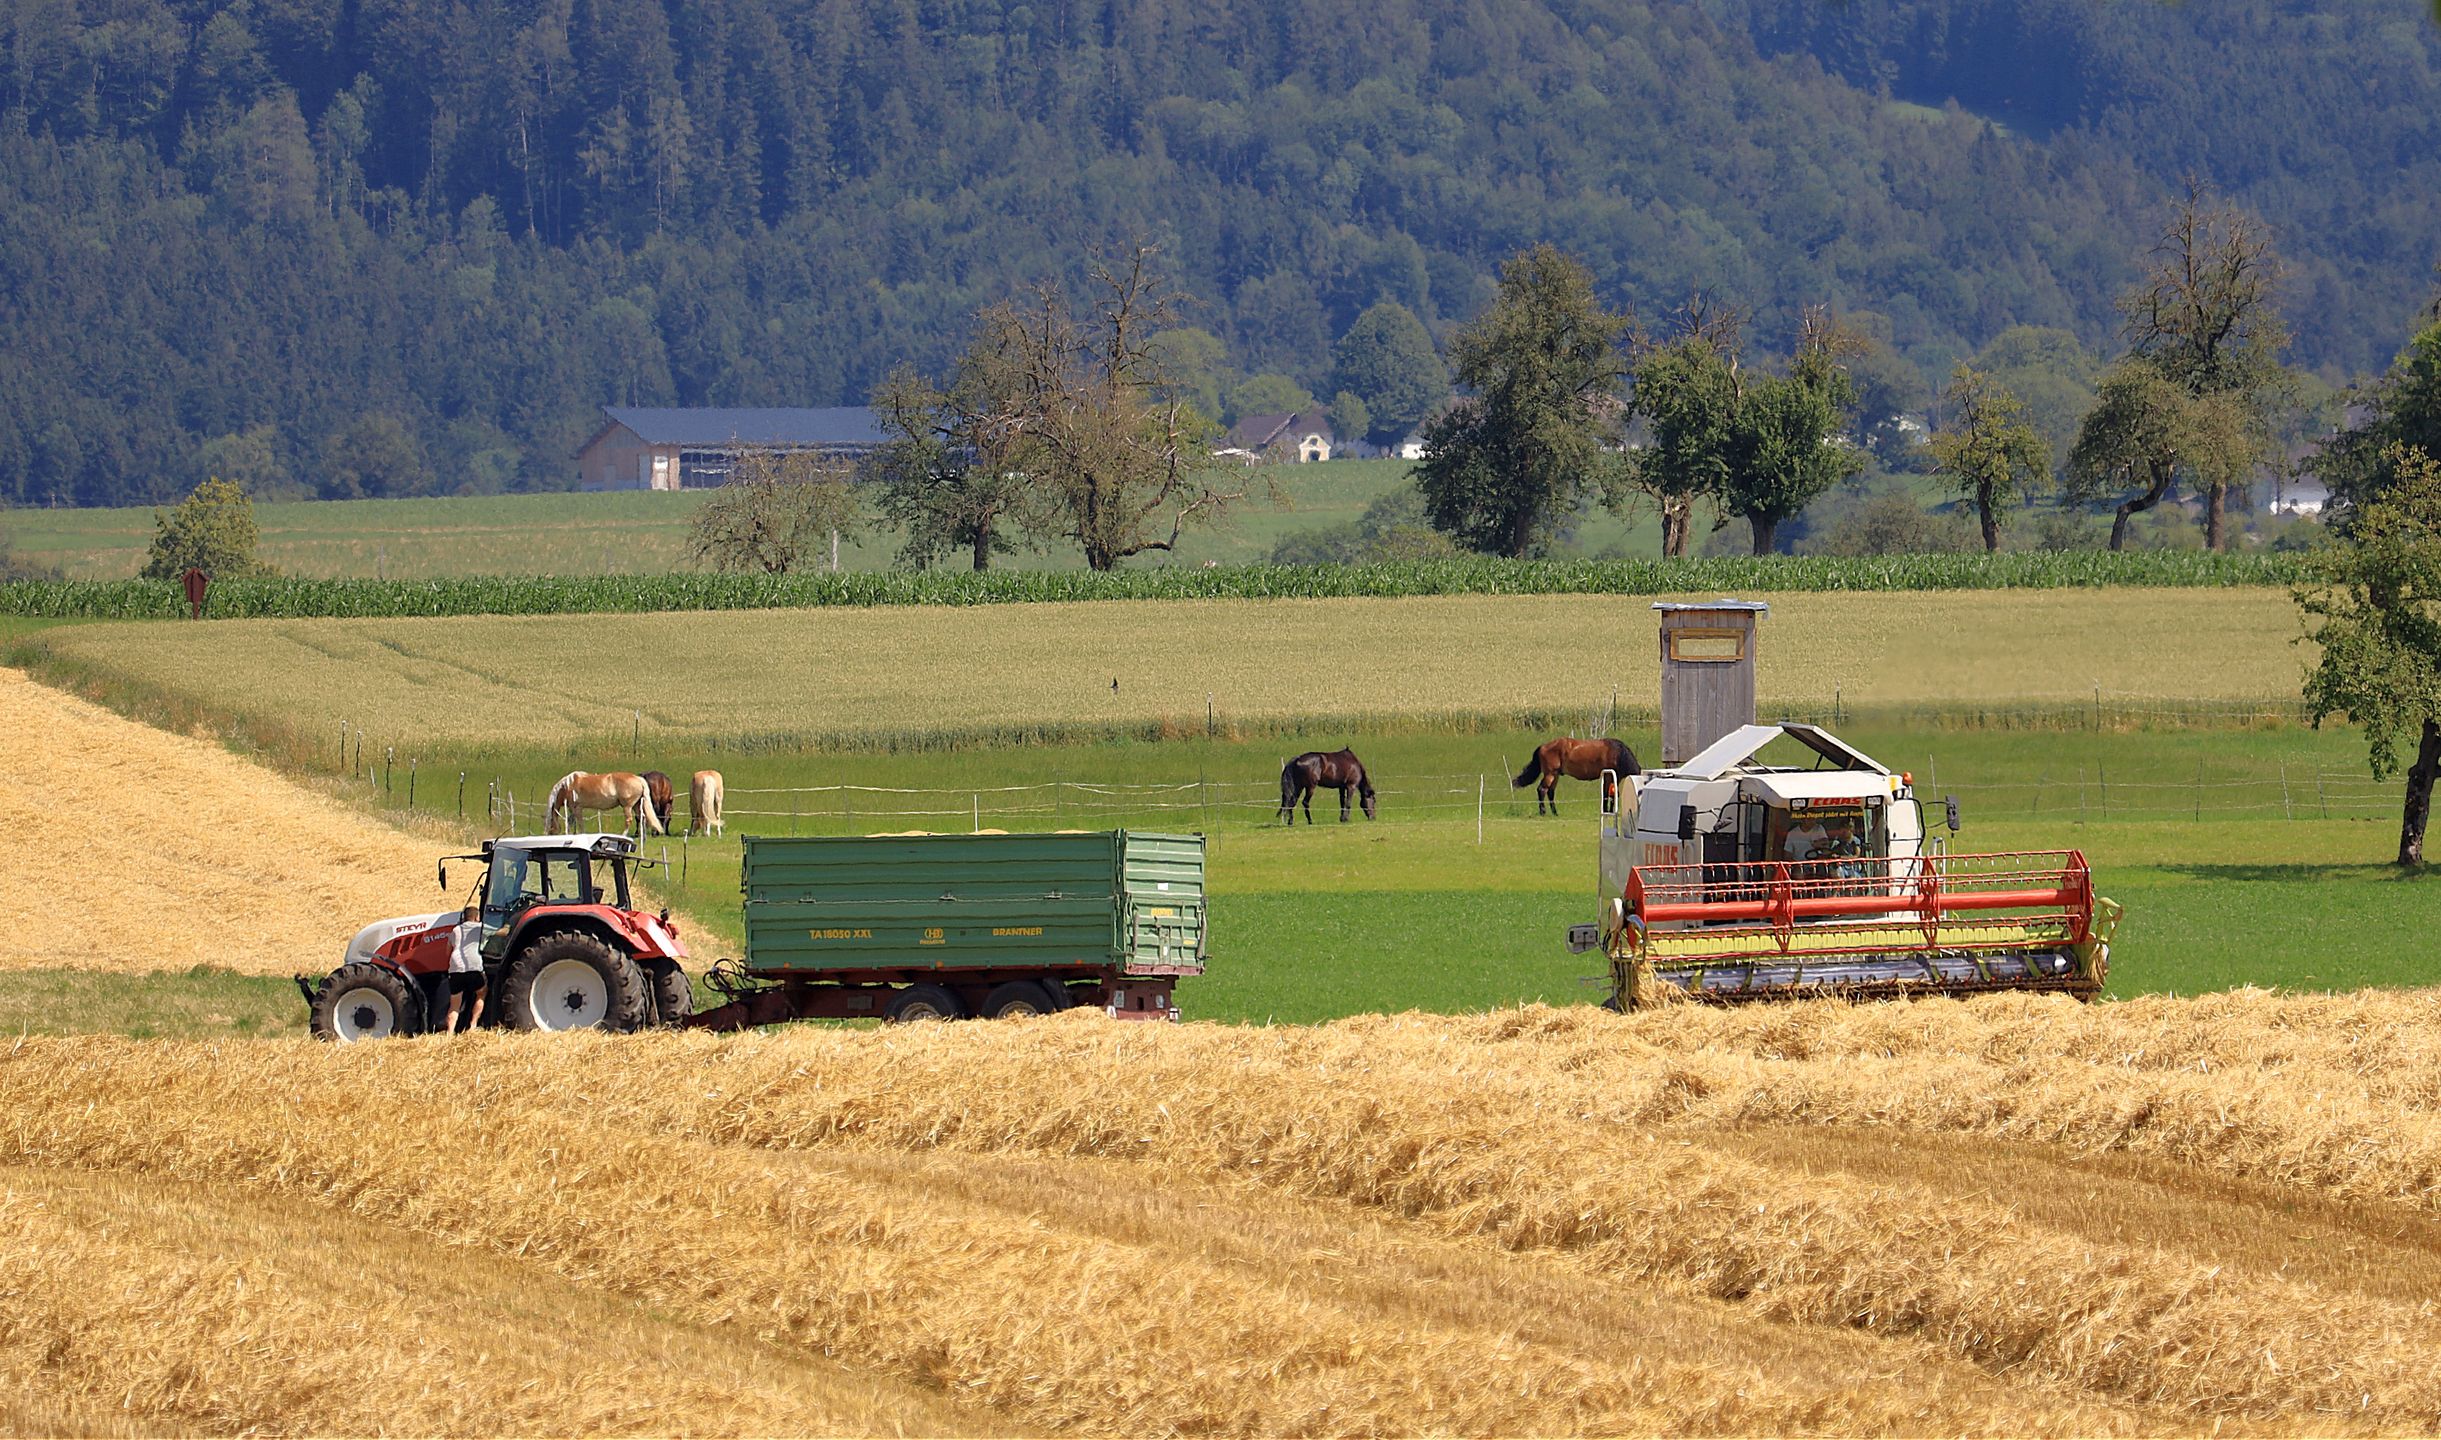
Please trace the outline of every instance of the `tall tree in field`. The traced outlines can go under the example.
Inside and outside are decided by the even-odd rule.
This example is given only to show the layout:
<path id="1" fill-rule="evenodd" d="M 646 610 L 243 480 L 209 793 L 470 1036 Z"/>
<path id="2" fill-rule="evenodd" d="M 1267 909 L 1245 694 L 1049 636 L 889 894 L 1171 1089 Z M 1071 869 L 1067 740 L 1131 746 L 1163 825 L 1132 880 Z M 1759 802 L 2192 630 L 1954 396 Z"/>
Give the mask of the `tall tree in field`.
<path id="1" fill-rule="evenodd" d="M 2259 452 L 2249 416 L 2232 396 L 2192 398 L 2145 361 L 2124 361 L 2101 377 L 2097 402 L 2081 423 L 2066 466 L 2068 499 L 2082 504 L 2116 499 L 2108 549 L 2123 550 L 2133 517 L 2159 505 L 2181 474 L 2216 477 L 2224 485 L 2237 481 Z"/>
<path id="2" fill-rule="evenodd" d="M 812 453 L 777 455 L 749 453 L 737 461 L 728 483 L 716 491 L 695 514 L 687 546 L 690 560 L 717 570 L 784 574 L 816 559 L 828 541 L 830 566 L 836 570 L 838 538 L 857 531 L 862 507 L 844 464 Z"/>
<path id="3" fill-rule="evenodd" d="M 1333 348 L 1332 391 L 1349 393 L 1362 402 L 1371 440 L 1379 444 L 1393 444 L 1422 425 L 1449 394 L 1450 375 L 1421 320 L 1403 305 L 1386 300 L 1363 311 Z"/>
<path id="4" fill-rule="evenodd" d="M 1754 555 L 1772 554 L 1780 525 L 1834 485 L 1863 469 L 1863 456 L 1843 436 L 1854 407 L 1854 386 L 1841 363 L 1848 341 L 1817 306 L 1806 313 L 1787 376 L 1762 376 L 1747 383 L 1730 434 L 1730 450 L 1720 502 L 1725 512 L 1749 520 Z"/>
<path id="5" fill-rule="evenodd" d="M 1929 443 L 1938 470 L 1976 510 L 1986 553 L 1998 551 L 2002 523 L 2017 505 L 2048 482 L 2051 470 L 2051 452 L 2026 417 L 2024 406 L 1992 377 L 1961 363 L 1940 398 L 1946 414 Z"/>
<path id="6" fill-rule="evenodd" d="M 1008 356 L 979 344 L 962 357 L 946 391 L 906 367 L 898 368 L 877 390 L 871 400 L 883 429 L 896 437 L 867 460 L 864 474 L 877 490 L 881 512 L 905 531 L 899 562 L 921 570 L 963 552 L 976 572 L 987 570 L 994 555 L 1011 553 L 1016 547 L 1008 532 L 1026 497 L 1026 477 L 1018 461 L 1024 433 L 1015 413 L 1016 377 Z"/>
<path id="7" fill-rule="evenodd" d="M 1208 455 L 1209 422 L 1180 394 L 1152 337 L 1175 322 L 1179 300 L 1154 270 L 1155 250 L 1137 245 L 1121 261 L 1091 266 L 1092 301 L 1081 314 L 1056 285 L 1044 284 L 1025 303 L 1009 302 L 984 312 L 977 345 L 1006 365 L 1007 407 L 1000 421 L 1018 436 L 1010 455 L 1012 468 L 1025 475 L 1027 524 L 1038 533 L 1074 542 L 1094 570 L 1110 570 L 1130 555 L 1173 551 L 1185 530 L 1221 517 L 1256 493 L 1260 469 L 1214 466 Z"/>
<path id="8" fill-rule="evenodd" d="M 1638 343 L 1633 368 L 1632 414 L 1643 418 L 1648 432 L 1647 443 L 1630 453 L 1624 476 L 1628 486 L 1653 501 L 1660 515 L 1663 557 L 1685 556 L 1697 500 L 1726 491 L 1733 433 L 1744 396 L 1744 378 L 1738 359 L 1744 315 L 1735 309 L 1722 310 L 1698 295 L 1678 310 L 1669 340 Z"/>
<path id="9" fill-rule="evenodd" d="M 2128 349 L 2121 366 L 2140 365 L 2195 411 L 2187 424 L 2213 441 L 2197 453 L 2214 463 L 2190 467 L 2187 478 L 2206 501 L 2206 544 L 2215 551 L 2227 548 L 2227 503 L 2268 448 L 2268 413 L 2284 375 L 2277 358 L 2288 336 L 2273 302 L 2281 268 L 2263 224 L 2233 207 L 2217 205 L 2200 185 L 2192 183 L 2150 254 L 2145 279 L 2118 302 Z M 2104 464 L 2118 418 L 2106 413 L 2107 403 L 2089 414 L 2075 449 Z M 2125 529 L 2125 510 L 2114 527 L 2112 548 L 2119 548 Z M 2149 488 L 2141 510 L 2157 503 L 2164 491 Z M 2141 462 L 2132 452 L 2117 457 L 2122 467 Z"/>
<path id="10" fill-rule="evenodd" d="M 189 568 L 201 569 L 214 579 L 232 579 L 277 574 L 274 568 L 256 558 L 258 531 L 250 500 L 241 486 L 227 479 L 209 478 L 198 484 L 188 498 L 170 511 L 154 510 L 156 532 L 140 574 L 143 578 L 176 580 Z"/>
<path id="11" fill-rule="evenodd" d="M 2384 455 L 2389 481 L 2358 511 L 2343 542 L 2317 556 L 2317 581 L 2295 595 L 2322 656 L 2305 685 L 2305 698 L 2315 722 L 2341 714 L 2365 731 L 2373 776 L 2383 780 L 2397 769 L 2399 744 L 2412 743 L 2415 757 L 2405 773 L 2406 790 L 2397 860 L 2401 866 L 2421 866 L 2434 786 L 2441 773 L 2441 465 L 2422 450 L 2394 444 Z"/>
<path id="12" fill-rule="evenodd" d="M 1511 259 L 1502 268 L 1498 297 L 1485 314 L 1458 332 L 1450 347 L 1458 382 L 1474 393 L 1428 427 L 1418 479 L 1432 524 L 1470 549 L 1522 558 L 1541 550 L 1560 521 L 1604 484 L 1610 460 L 1602 444 L 1616 414 L 1624 366 L 1617 348 L 1628 322 L 1599 304 L 1591 276 L 1580 263 L 1547 243 Z"/>

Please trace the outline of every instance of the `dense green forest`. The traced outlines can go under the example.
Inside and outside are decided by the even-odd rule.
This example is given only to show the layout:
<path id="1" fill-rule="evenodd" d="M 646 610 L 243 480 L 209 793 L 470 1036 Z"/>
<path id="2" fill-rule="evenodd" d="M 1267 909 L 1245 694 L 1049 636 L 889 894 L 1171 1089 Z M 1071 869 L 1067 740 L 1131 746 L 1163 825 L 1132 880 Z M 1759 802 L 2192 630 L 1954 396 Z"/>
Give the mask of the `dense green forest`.
<path id="1" fill-rule="evenodd" d="M 1612 302 L 1655 313 L 1699 288 L 1755 309 L 1757 334 L 1785 334 L 1806 302 L 1865 312 L 1928 381 L 2014 323 L 2056 327 L 2109 350 L 2117 295 L 2184 176 L 2196 173 L 2270 220 L 2290 267 L 2291 359 L 2335 378 L 2382 365 L 2429 288 L 2441 203 L 2441 35 L 2418 0 L 2225 0 L 2178 6 L 2086 0 L 1578 0 L 1341 6 L 1310 0 L 897 0 L 7 0 L 0 33 L 0 502 L 98 504 L 161 500 L 216 472 L 270 495 L 379 495 L 566 486 L 601 403 L 852 404 L 899 361 L 936 369 L 959 349 L 975 309 L 1134 236 L 1156 241 L 1239 372 L 1280 372 L 1324 394 L 1332 342 L 1375 301 L 1400 301 L 1439 335 L 1486 303 L 1498 259 L 1545 239 L 1583 258 Z"/>

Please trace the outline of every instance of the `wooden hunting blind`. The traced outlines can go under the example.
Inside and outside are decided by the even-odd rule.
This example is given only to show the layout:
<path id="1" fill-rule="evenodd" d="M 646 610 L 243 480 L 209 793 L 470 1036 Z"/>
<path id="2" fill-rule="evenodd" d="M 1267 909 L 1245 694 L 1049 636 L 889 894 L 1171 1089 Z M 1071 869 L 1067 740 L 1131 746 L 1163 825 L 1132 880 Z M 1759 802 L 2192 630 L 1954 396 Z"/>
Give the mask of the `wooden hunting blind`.
<path id="1" fill-rule="evenodd" d="M 1708 603 L 1658 603 L 1661 682 L 1662 766 L 1673 766 L 1688 760 L 1720 737 L 1756 721 L 1755 650 L 1760 618 L 1769 612 L 1767 603 L 1725 599 Z"/>

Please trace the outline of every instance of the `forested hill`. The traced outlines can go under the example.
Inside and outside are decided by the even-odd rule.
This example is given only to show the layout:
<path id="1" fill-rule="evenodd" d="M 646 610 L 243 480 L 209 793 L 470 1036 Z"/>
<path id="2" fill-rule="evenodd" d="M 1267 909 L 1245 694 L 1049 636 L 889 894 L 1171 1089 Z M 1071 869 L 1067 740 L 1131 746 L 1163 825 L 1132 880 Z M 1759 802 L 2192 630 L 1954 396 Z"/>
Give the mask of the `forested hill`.
<path id="1" fill-rule="evenodd" d="M 1899 349 L 1931 375 L 2013 322 L 2059 325 L 2106 344 L 2114 296 L 2179 178 L 2193 170 L 2267 214 L 2291 263 L 2295 358 L 2337 374 L 2378 364 L 2428 288 L 2441 202 L 2441 40 L 2419 0 L 2223 0 L 2179 6 L 2092 0 L 1514 0 L 1501 4 L 1285 0 L 900 0 L 25 0 L 0 21 L 0 500 L 89 504 L 161 499 L 211 469 L 273 493 L 372 494 L 565 485 L 601 403 L 856 403 L 892 364 L 953 354 L 974 309 L 1134 232 L 1158 240 L 1236 368 L 1322 382 L 1331 342 L 1367 304 L 1395 298 L 1440 330 L 1480 305 L 1499 257 L 1544 238 L 1583 256 L 1616 299 L 1659 310 L 1696 287 L 1754 306 L 1772 339 L 1809 299 L 1882 314 Z"/>

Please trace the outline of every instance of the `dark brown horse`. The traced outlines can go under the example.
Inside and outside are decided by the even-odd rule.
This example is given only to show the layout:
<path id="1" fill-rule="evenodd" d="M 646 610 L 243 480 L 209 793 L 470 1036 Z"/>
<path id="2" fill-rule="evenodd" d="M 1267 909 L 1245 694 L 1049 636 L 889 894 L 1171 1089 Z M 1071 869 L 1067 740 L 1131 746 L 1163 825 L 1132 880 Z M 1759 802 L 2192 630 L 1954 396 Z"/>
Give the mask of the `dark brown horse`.
<path id="1" fill-rule="evenodd" d="M 649 801 L 663 832 L 668 833 L 674 802 L 674 789 L 670 778 L 661 771 L 646 771 L 641 776 L 646 785 Z"/>
<path id="2" fill-rule="evenodd" d="M 1638 759 L 1625 743 L 1615 739 L 1578 739 L 1560 736 L 1541 745 L 1513 781 L 1513 789 L 1539 782 L 1537 793 L 1537 813 L 1557 813 L 1556 794 L 1557 781 L 1563 777 L 1598 781 L 1607 771 L 1620 777 L 1642 774 Z M 1613 793 L 1606 788 L 1605 799 Z"/>
<path id="3" fill-rule="evenodd" d="M 1345 824 L 1350 818 L 1351 792 L 1361 797 L 1363 811 L 1368 819 L 1377 818 L 1376 793 L 1362 764 L 1352 750 L 1344 748 L 1334 753 L 1306 752 L 1287 762 L 1282 768 L 1280 816 L 1293 827 L 1297 805 L 1302 802 L 1308 823 L 1312 825 L 1311 798 L 1316 788 L 1331 788 L 1340 792 L 1340 821 Z"/>

